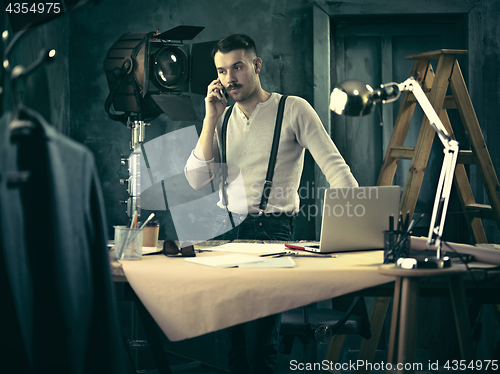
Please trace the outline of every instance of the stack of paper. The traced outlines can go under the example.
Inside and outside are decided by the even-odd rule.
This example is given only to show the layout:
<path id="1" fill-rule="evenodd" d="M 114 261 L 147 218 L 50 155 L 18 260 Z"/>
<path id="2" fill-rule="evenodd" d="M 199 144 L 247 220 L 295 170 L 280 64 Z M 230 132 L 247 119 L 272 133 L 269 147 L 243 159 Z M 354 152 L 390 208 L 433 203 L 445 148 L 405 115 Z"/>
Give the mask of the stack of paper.
<path id="1" fill-rule="evenodd" d="M 284 244 L 280 244 L 254 243 L 228 243 L 219 246 L 211 247 L 210 250 L 213 251 L 218 251 L 236 253 L 250 253 L 254 254 L 273 253 L 277 253 L 285 251 L 287 249 Z"/>
<path id="2" fill-rule="evenodd" d="M 276 258 L 260 257 L 244 254 L 228 254 L 226 255 L 191 258 L 186 258 L 185 261 L 208 266 L 223 268 L 237 267 L 244 268 L 256 268 L 254 267 L 263 268 L 282 267 L 286 268 L 295 267 L 295 263 L 293 259 L 289 257 L 280 257 Z"/>

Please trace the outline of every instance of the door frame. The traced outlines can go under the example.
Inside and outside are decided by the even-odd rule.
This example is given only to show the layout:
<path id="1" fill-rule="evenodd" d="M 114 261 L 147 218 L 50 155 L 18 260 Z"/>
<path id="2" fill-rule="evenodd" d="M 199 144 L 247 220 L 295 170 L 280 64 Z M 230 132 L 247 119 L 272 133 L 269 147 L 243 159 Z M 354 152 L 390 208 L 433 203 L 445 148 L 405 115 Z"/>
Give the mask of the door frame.
<path id="1" fill-rule="evenodd" d="M 327 0 L 316 0 L 313 4 L 313 58 L 314 80 L 314 105 L 327 131 L 331 134 L 331 113 L 329 107 L 329 98 L 331 90 L 331 74 L 330 21 L 331 17 L 352 16 L 399 15 L 432 15 L 445 14 L 466 15 L 468 26 L 467 34 L 469 85 L 469 93 L 477 102 L 481 102 L 482 92 L 479 85 L 475 85 L 474 82 L 482 82 L 482 59 L 480 51 L 482 37 L 480 24 L 481 14 L 480 0 L 437 0 L 427 3 L 426 9 L 422 8 L 421 4 L 412 0 L 387 0 L 383 2 L 378 1 L 352 0 L 348 2 L 335 2 Z"/>
<path id="2" fill-rule="evenodd" d="M 381 1 L 352 0 L 345 2 L 326 0 L 315 0 L 313 4 L 313 59 L 314 93 L 313 100 L 314 106 L 327 132 L 332 136 L 331 125 L 331 113 L 329 106 L 332 80 L 331 71 L 331 17 L 354 16 L 399 15 L 403 16 L 418 15 L 443 15 L 452 14 L 465 16 L 467 21 L 466 42 L 468 51 L 467 66 L 469 80 L 468 85 L 469 93 L 474 102 L 480 103 L 483 101 L 481 83 L 483 81 L 481 44 L 482 36 L 481 18 L 482 14 L 480 4 L 482 0 L 436 0 L 427 3 L 424 9 L 421 3 L 410 0 L 389 0 Z M 326 182 L 316 165 L 315 174 L 315 182 L 317 187 L 326 186 Z M 475 110 L 478 117 L 482 119 L 482 107 L 478 106 Z M 316 227 L 321 228 L 321 215 L 316 219 Z M 316 205 L 322 207 L 321 198 L 317 198 Z M 471 183 L 474 178 L 471 174 Z"/>

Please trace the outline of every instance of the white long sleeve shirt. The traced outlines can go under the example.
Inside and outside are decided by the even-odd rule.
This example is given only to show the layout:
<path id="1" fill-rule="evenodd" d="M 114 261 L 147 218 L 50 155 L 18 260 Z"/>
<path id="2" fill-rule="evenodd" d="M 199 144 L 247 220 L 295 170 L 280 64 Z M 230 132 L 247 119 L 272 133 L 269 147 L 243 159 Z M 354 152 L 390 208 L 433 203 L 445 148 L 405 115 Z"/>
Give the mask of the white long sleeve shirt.
<path id="1" fill-rule="evenodd" d="M 280 141 L 270 196 L 265 213 L 275 213 L 280 212 L 295 213 L 299 211 L 300 198 L 298 192 L 304 161 L 305 149 L 308 149 L 325 176 L 331 187 L 357 187 L 358 184 L 337 148 L 324 128 L 317 113 L 306 100 L 295 96 L 289 96 L 286 101 Z M 227 143 L 228 182 L 227 193 L 229 211 L 241 214 L 258 212 L 270 155 L 280 94 L 274 92 L 266 102 L 259 103 L 249 119 L 235 104 L 227 126 Z M 221 155 L 221 130 L 224 114 L 216 125 L 213 147 L 214 158 L 210 160 L 199 160 L 192 152 L 185 165 L 185 175 L 193 189 L 201 189 L 209 185 L 214 176 L 219 175 Z M 222 198 L 217 205 L 223 207 Z"/>

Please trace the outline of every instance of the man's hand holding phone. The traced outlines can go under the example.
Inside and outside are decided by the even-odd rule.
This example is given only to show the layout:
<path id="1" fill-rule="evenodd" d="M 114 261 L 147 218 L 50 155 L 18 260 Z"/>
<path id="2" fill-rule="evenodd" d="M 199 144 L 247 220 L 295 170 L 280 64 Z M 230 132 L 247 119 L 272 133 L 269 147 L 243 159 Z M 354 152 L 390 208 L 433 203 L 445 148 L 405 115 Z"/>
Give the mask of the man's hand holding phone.
<path id="1" fill-rule="evenodd" d="M 205 118 L 209 118 L 217 120 L 223 113 L 227 105 L 227 94 L 225 89 L 219 79 L 213 81 L 208 87 L 207 93 L 207 97 L 205 99 L 205 103 L 206 109 Z"/>
<path id="2" fill-rule="evenodd" d="M 215 129 L 218 120 L 222 115 L 227 105 L 227 96 L 225 96 L 225 90 L 219 78 L 210 83 L 207 90 L 207 95 L 205 99 L 205 117 L 203 122 L 203 126 L 197 146 L 195 147 L 194 154 L 199 160 L 209 160 L 213 159 L 213 151 L 212 147 Z"/>

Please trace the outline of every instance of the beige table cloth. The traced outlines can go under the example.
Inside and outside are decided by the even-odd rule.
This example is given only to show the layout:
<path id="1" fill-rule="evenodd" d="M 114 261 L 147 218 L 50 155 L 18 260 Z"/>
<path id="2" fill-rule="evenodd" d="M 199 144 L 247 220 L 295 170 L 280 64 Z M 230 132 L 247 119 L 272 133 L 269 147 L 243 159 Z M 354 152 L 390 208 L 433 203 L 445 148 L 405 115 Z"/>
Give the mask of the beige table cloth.
<path id="1" fill-rule="evenodd" d="M 170 341 L 179 341 L 219 330 L 227 327 L 323 300 L 393 281 L 395 279 L 381 274 L 377 270 L 383 261 L 383 250 L 339 253 L 337 258 L 321 258 L 295 257 L 296 268 L 216 268 L 187 262 L 181 257 L 167 257 L 163 255 L 144 256 L 141 261 L 121 261 L 128 282 Z M 225 255 L 221 252 L 202 252 L 196 257 Z"/>

